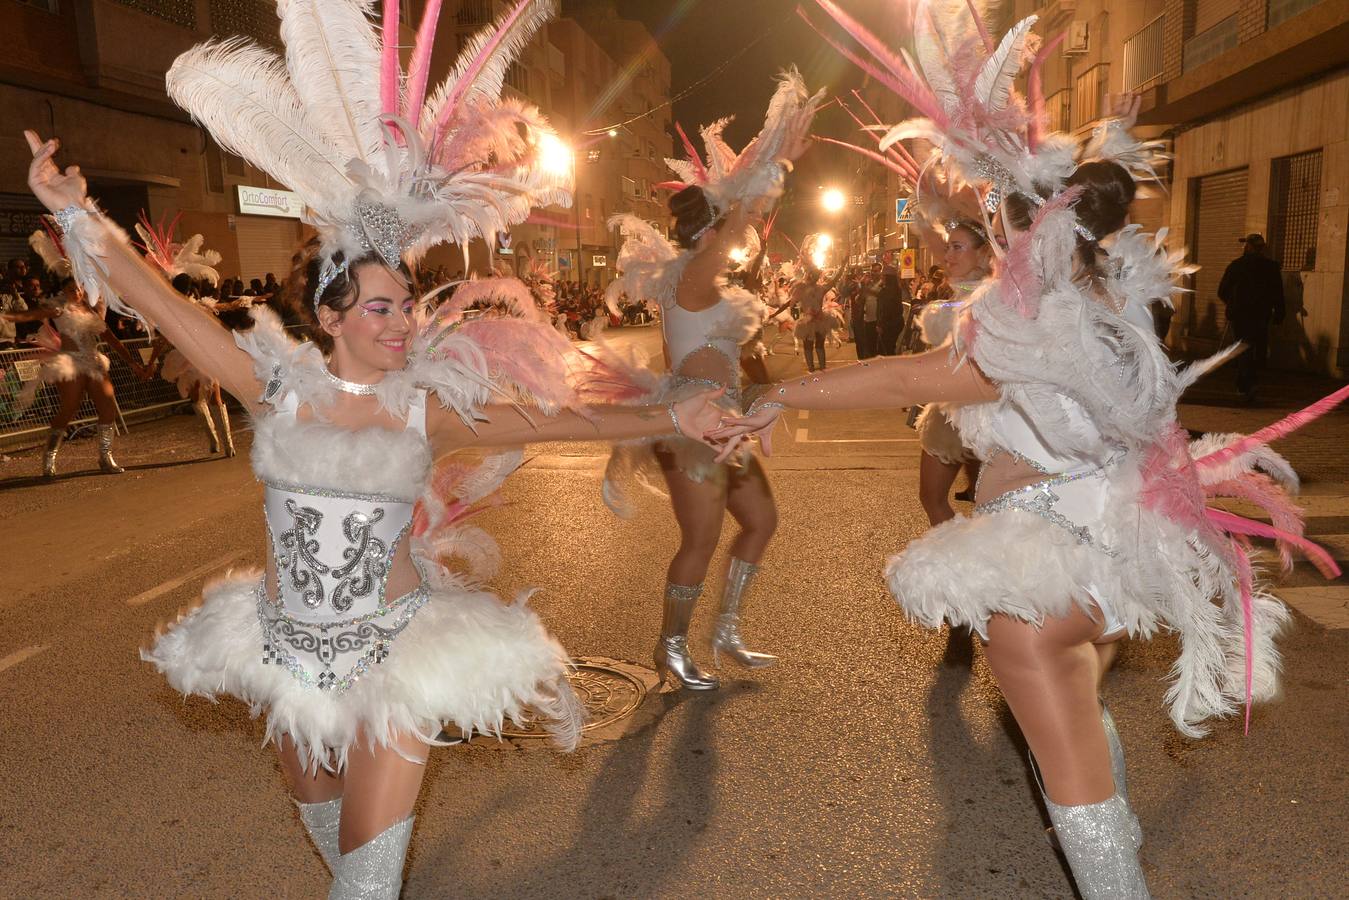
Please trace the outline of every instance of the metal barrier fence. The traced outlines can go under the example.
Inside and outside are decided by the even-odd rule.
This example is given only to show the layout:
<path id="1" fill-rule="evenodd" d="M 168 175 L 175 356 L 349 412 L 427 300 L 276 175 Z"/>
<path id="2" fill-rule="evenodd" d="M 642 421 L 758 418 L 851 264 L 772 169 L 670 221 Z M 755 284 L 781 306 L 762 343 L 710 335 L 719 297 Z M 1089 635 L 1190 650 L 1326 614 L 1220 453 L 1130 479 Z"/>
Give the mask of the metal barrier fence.
<path id="1" fill-rule="evenodd" d="M 13 449 L 35 445 L 42 441 L 59 404 L 56 385 L 48 384 L 40 386 L 33 404 L 20 416 L 12 418 L 15 411 L 14 400 L 24 385 L 36 378 L 41 364 L 41 352 L 36 349 L 0 350 L 0 448 Z M 146 381 L 140 380 L 123 359 L 101 344 L 100 349 L 110 358 L 110 372 L 119 409 L 119 424 L 125 429 L 127 416 L 138 419 L 155 418 L 167 415 L 184 403 L 175 386 L 157 377 Z M 70 426 L 74 432 L 90 427 L 97 421 L 91 401 L 86 396 Z M 148 362 L 151 350 L 149 337 L 123 340 L 128 350 L 144 362 Z"/>

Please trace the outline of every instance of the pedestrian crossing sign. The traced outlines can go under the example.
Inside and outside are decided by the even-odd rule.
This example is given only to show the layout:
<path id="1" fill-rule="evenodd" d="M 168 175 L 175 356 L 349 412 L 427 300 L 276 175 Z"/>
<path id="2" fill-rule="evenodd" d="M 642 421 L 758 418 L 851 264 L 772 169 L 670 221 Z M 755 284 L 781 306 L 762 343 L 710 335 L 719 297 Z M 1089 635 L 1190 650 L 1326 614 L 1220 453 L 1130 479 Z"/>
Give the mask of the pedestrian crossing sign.
<path id="1" fill-rule="evenodd" d="M 905 224 L 914 222 L 914 213 L 915 207 L 912 202 L 912 198 L 896 198 L 896 224 Z"/>

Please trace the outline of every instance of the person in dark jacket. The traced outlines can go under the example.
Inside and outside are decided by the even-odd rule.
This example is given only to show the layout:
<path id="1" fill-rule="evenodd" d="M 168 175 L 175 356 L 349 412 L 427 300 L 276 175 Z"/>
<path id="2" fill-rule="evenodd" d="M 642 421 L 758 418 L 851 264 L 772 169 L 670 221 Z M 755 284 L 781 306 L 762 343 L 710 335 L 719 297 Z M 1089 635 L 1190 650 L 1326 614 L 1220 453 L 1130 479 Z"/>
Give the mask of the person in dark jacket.
<path id="1" fill-rule="evenodd" d="M 1227 266 L 1218 288 L 1218 295 L 1226 306 L 1227 318 L 1237 339 L 1247 344 L 1248 349 L 1237 358 L 1237 388 L 1247 402 L 1254 402 L 1258 373 L 1267 358 L 1269 325 L 1281 323 L 1286 312 L 1280 265 L 1265 255 L 1266 245 L 1262 235 L 1253 232 L 1240 240 L 1245 244 L 1245 252 Z"/>
<path id="2" fill-rule="evenodd" d="M 893 268 L 887 268 L 884 272 L 878 297 L 878 322 L 880 331 L 878 349 L 879 354 L 883 356 L 895 356 L 898 341 L 904 325 L 907 288 L 899 279 L 897 271 Z"/>

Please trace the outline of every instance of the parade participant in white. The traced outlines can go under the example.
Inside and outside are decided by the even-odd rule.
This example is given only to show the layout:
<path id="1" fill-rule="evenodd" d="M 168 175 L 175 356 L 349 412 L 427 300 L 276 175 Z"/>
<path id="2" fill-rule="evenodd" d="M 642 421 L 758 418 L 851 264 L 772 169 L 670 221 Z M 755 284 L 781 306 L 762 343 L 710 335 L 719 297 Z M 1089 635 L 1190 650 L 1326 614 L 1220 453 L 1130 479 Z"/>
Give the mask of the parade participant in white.
<path id="1" fill-rule="evenodd" d="M 429 743 L 443 728 L 494 732 L 529 706 L 548 718 L 562 746 L 576 745 L 581 713 L 566 680 L 567 657 L 521 600 L 507 606 L 476 586 L 414 555 L 404 537 L 433 458 L 461 447 L 555 439 L 615 439 L 684 431 L 695 436 L 716 418 L 705 394 L 663 408 L 581 409 L 566 379 L 569 362 L 555 332 L 517 301 L 518 318 L 464 319 L 459 296 L 418 332 L 404 259 L 439 241 L 486 238 L 567 187 L 553 174 L 538 171 L 539 144 L 551 134 L 535 110 L 497 100 L 513 51 L 548 19 L 552 4 L 523 2 L 468 45 L 448 82 L 422 107 L 437 5 L 429 5 L 405 80 L 397 58 L 398 4 L 385 5 L 384 41 L 370 31 L 366 3 L 281 3 L 285 63 L 265 49 L 239 42 L 199 47 L 180 58 L 169 73 L 169 88 L 225 145 L 300 193 L 324 246 L 306 265 L 305 302 L 315 343 L 291 344 L 267 312 L 257 311 L 255 333 L 232 337 L 208 312 L 169 289 L 87 197 L 78 168 L 56 169 L 57 144 L 30 133 L 32 191 L 60 219 L 76 269 L 92 299 L 117 293 L 165 332 L 185 357 L 246 405 L 255 422 L 254 470 L 264 483 L 270 544 L 266 570 L 228 578 L 209 589 L 205 603 L 163 634 L 146 655 L 185 693 L 231 693 L 265 714 L 309 831 L 333 873 L 330 898 L 396 897 Z M 496 290 L 510 306 L 522 284 L 509 282 Z"/>
<path id="2" fill-rule="evenodd" d="M 1091 899 L 1148 896 L 1138 852 L 1142 835 L 1125 797 L 1122 747 L 1098 699 L 1099 682 L 1120 636 L 1149 637 L 1162 627 L 1180 632 L 1182 647 L 1168 699 L 1174 724 L 1189 736 L 1203 734 L 1203 721 L 1275 695 L 1279 665 L 1273 639 L 1288 617 L 1283 605 L 1253 582 L 1246 534 L 1275 535 L 1285 552 L 1299 547 L 1330 572 L 1334 561 L 1302 538 L 1300 517 L 1284 495 L 1297 478 L 1263 442 L 1288 430 L 1287 424 L 1244 440 L 1216 435 L 1190 446 L 1176 422 L 1176 398 L 1207 366 L 1174 369 L 1145 317 L 1148 303 L 1168 299 L 1184 266 L 1155 239 L 1124 225 L 1136 178 L 1150 172 L 1149 147 L 1128 136 L 1133 106 L 1100 128 L 1085 148 L 1066 136 L 1043 137 L 1012 97 L 1012 79 L 1022 66 L 1033 17 L 1016 25 L 997 48 L 977 32 L 982 26 L 922 3 L 915 16 L 917 58 L 928 85 L 920 84 L 909 66 L 830 1 L 818 0 L 877 60 L 860 62 L 930 118 L 896 126 L 888 140 L 925 135 L 965 181 L 986 186 L 985 208 L 1000 214 L 1008 246 L 997 276 L 976 292 L 951 349 L 866 363 L 776 388 L 746 417 L 713 434 L 734 441 L 750 432 L 766 436 L 782 408 L 829 409 L 903 406 L 933 400 L 963 404 L 956 419 L 962 437 L 985 462 L 973 518 L 955 517 L 915 541 L 886 567 L 890 587 L 909 615 L 924 625 L 969 625 L 986 638 L 989 663 L 1039 765 L 1051 818 L 1081 894 Z M 1205 496 L 1239 494 L 1272 507 L 1275 528 L 1204 508 Z M 962 52 L 948 58 L 939 41 Z"/>
<path id="3" fill-rule="evenodd" d="M 623 291 L 634 300 L 660 304 L 666 363 L 670 373 L 653 395 L 659 398 L 679 397 L 709 387 L 721 388 L 738 404 L 740 347 L 762 325 L 762 304 L 754 294 L 726 283 L 728 252 L 741 240 L 752 217 L 761 214 L 782 192 L 786 172 L 808 145 L 808 129 L 821 95 L 810 95 L 794 69 L 781 77 L 759 135 L 738 155 L 721 138 L 727 119 L 701 130 L 709 158 L 705 165 L 687 141 L 688 160 L 666 160 L 682 181 L 666 185 L 680 190 L 670 200 L 677 249 L 649 224 L 633 216 L 617 216 L 611 223 L 621 228 L 626 240 L 617 260 L 621 275 L 608 287 L 611 307 Z M 696 666 L 687 643 L 691 618 L 720 535 L 724 514 L 729 511 L 742 529 L 734 541 L 713 642 L 714 650 L 749 668 L 772 664 L 776 657 L 747 650 L 739 630 L 740 610 L 776 524 L 776 512 L 768 483 L 760 465 L 750 457 L 726 464 L 715 460 L 715 452 L 693 441 L 678 439 L 660 442 L 654 449 L 680 528 L 681 544 L 668 569 L 660 639 L 654 655 L 658 672 L 689 690 L 712 690 L 720 681 Z M 621 494 L 621 481 L 651 448 L 617 448 L 606 475 L 606 499 L 619 514 L 631 514 Z"/>

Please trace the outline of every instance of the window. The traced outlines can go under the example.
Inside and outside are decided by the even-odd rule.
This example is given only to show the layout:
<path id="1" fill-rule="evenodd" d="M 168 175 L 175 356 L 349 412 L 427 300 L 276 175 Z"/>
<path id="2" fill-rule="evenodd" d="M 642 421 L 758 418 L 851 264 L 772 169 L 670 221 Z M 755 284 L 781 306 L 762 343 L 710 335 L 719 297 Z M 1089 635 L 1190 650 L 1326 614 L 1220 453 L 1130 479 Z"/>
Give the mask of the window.
<path id="1" fill-rule="evenodd" d="M 647 139 L 645 142 L 647 159 L 654 160 L 656 157 L 655 146 L 653 142 Z"/>
<path id="2" fill-rule="evenodd" d="M 1272 28 L 1284 21 L 1318 4 L 1322 0 L 1269 0 L 1267 16 L 1267 27 Z"/>
<path id="3" fill-rule="evenodd" d="M 1182 70 L 1188 72 L 1195 67 L 1212 60 L 1238 45 L 1238 15 L 1233 14 L 1205 30 L 1199 31 L 1184 44 Z"/>
<path id="4" fill-rule="evenodd" d="M 589 149 L 586 155 L 587 162 L 592 163 L 600 162 L 602 158 L 602 149 Z"/>
<path id="5" fill-rule="evenodd" d="M 460 4 L 456 19 L 458 25 L 481 25 L 489 23 L 492 19 L 492 5 L 491 0 L 463 0 Z"/>
<path id="6" fill-rule="evenodd" d="M 1128 39 L 1124 48 L 1124 87 L 1126 91 L 1137 91 L 1150 84 L 1162 74 L 1162 55 L 1164 16 L 1159 16 Z"/>
<path id="7" fill-rule="evenodd" d="M 1318 235 L 1319 199 L 1321 180 L 1322 150 L 1312 151 L 1274 159 L 1271 164 L 1268 223 L 1270 252 L 1285 271 L 1314 270 Z"/>
<path id="8" fill-rule="evenodd" d="M 1087 125 L 1099 118 L 1104 105 L 1104 99 L 1108 84 L 1108 64 L 1097 64 L 1076 78 L 1072 103 L 1072 128 L 1076 129 Z"/>
<path id="9" fill-rule="evenodd" d="M 523 94 L 527 94 L 529 90 L 529 83 L 528 70 L 516 62 L 512 62 L 507 68 L 505 75 L 505 83 L 510 87 Z"/>
<path id="10" fill-rule="evenodd" d="M 118 0 L 121 4 L 185 28 L 195 28 L 197 21 L 195 0 Z M 50 3 L 28 3 L 49 9 L 47 10 L 55 13 L 56 0 L 50 0 Z"/>
<path id="11" fill-rule="evenodd" d="M 593 196 L 587 193 L 585 196 L 584 211 L 584 219 L 588 222 L 593 221 Z"/>
<path id="12" fill-rule="evenodd" d="M 640 197 L 639 188 L 635 179 L 622 176 L 621 179 L 622 193 L 626 196 L 637 198 Z"/>
<path id="13" fill-rule="evenodd" d="M 1065 88 L 1051 95 L 1046 101 L 1046 109 L 1048 117 L 1048 130 L 1063 132 L 1068 131 L 1070 127 L 1071 91 Z"/>
<path id="14" fill-rule="evenodd" d="M 223 193 L 224 189 L 222 152 L 213 140 L 206 136 L 205 141 L 205 151 L 203 157 L 206 175 L 207 188 L 210 193 Z"/>

